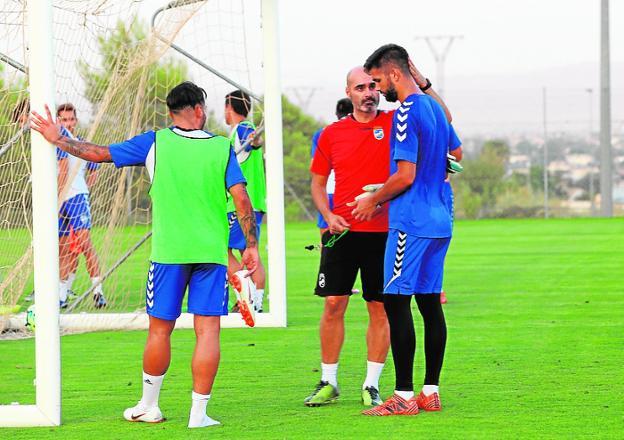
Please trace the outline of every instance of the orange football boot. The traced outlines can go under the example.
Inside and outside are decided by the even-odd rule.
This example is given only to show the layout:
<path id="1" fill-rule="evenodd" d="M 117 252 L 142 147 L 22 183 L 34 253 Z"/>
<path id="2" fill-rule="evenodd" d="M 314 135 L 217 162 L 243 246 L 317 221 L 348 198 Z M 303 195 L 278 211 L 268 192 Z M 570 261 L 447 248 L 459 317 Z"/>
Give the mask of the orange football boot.
<path id="1" fill-rule="evenodd" d="M 363 415 L 378 416 L 403 415 L 415 415 L 419 412 L 417 403 L 415 398 L 413 398 L 406 400 L 396 394 L 394 394 L 383 403 L 368 410 L 362 411 Z"/>
<path id="2" fill-rule="evenodd" d="M 439 394 L 436 392 L 428 396 L 427 396 L 421 391 L 419 395 L 415 399 L 417 404 L 419 408 L 425 411 L 439 411 L 442 409 L 440 401 Z"/>

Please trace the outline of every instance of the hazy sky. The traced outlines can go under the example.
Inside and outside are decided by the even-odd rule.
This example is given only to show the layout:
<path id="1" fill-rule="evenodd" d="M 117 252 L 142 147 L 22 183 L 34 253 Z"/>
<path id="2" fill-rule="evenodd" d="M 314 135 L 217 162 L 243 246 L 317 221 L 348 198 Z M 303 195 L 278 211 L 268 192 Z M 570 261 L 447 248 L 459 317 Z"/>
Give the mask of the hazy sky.
<path id="1" fill-rule="evenodd" d="M 466 130 L 476 132 L 494 129 L 493 125 L 536 128 L 542 119 L 542 87 L 547 86 L 547 102 L 553 121 L 561 121 L 561 129 L 584 126 L 590 97 L 585 88 L 596 89 L 593 95 L 594 119 L 598 114 L 600 0 L 525 0 L 521 1 L 471 0 L 404 1 L 384 2 L 364 0 L 356 1 L 319 0 L 314 2 L 282 1 L 281 5 L 282 47 L 282 81 L 286 92 L 296 100 L 295 88 L 304 99 L 310 91 L 300 87 L 315 87 L 309 108 L 315 115 L 331 119 L 333 102 L 343 94 L 345 72 L 354 65 L 361 64 L 374 49 L 383 44 L 393 42 L 405 46 L 418 66 L 436 85 L 436 68 L 432 54 L 424 41 L 417 41 L 414 37 L 428 35 L 462 35 L 463 39 L 454 41 L 446 61 L 446 98 L 456 117 L 456 124 L 467 123 Z M 613 119 L 624 120 L 624 0 L 612 0 L 610 4 Z"/>
<path id="2" fill-rule="evenodd" d="M 336 100 L 344 96 L 345 74 L 351 67 L 361 64 L 375 48 L 391 41 L 407 48 L 418 67 L 431 79 L 435 87 L 439 85 L 434 59 L 426 43 L 415 37 L 429 35 L 462 35 L 462 39 L 455 40 L 446 60 L 446 98 L 460 132 L 474 134 L 484 133 L 541 132 L 543 116 L 543 87 L 547 88 L 547 113 L 550 129 L 581 132 L 589 129 L 590 122 L 597 129 L 599 94 L 600 0 L 427 0 L 381 2 L 369 0 L 280 0 L 281 69 L 283 90 L 296 103 L 307 106 L 307 110 L 316 117 L 331 121 Z M 610 0 L 613 132 L 624 132 L 624 0 Z M 259 0 L 241 0 L 249 22 L 259 11 Z M 146 15 L 167 2 L 159 0 L 148 0 L 143 5 Z M 227 9 L 238 0 L 210 0 L 209 5 Z M 248 49 L 259 41 L 255 33 L 247 34 Z M 212 54 L 196 47 L 198 53 L 209 60 Z"/>

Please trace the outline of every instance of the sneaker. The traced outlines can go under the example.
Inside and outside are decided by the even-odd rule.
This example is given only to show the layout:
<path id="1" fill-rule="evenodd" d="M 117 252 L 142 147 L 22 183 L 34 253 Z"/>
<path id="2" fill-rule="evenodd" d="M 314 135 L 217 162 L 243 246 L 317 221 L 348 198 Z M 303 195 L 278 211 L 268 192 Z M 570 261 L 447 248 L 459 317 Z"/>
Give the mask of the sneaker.
<path id="1" fill-rule="evenodd" d="M 421 391 L 419 395 L 416 397 L 416 401 L 419 408 L 426 411 L 439 411 L 442 409 L 439 396 L 437 392 L 427 396 Z"/>
<path id="2" fill-rule="evenodd" d="M 123 414 L 124 418 L 128 421 L 133 422 L 159 423 L 166 420 L 162 415 L 161 411 L 157 406 L 149 409 L 144 408 L 140 403 L 134 407 L 126 409 Z"/>
<path id="3" fill-rule="evenodd" d="M 362 414 L 372 416 L 408 415 L 414 415 L 418 414 L 418 406 L 415 398 L 413 398 L 406 400 L 394 393 L 391 397 L 381 404 L 370 409 L 361 412 Z"/>
<path id="4" fill-rule="evenodd" d="M 242 318 L 249 327 L 253 327 L 255 324 L 255 319 L 254 308 L 252 302 L 252 296 L 254 288 L 253 283 L 247 275 L 248 271 L 246 270 L 242 270 L 237 272 L 231 277 L 230 282 L 236 294 L 238 308 Z"/>
<path id="5" fill-rule="evenodd" d="M 441 304 L 445 304 L 447 303 L 447 299 L 446 295 L 444 291 L 441 291 L 440 298 L 440 302 Z"/>
<path id="6" fill-rule="evenodd" d="M 64 309 L 68 307 L 68 301 L 66 300 L 60 300 L 59 303 L 59 307 L 62 309 Z"/>
<path id="7" fill-rule="evenodd" d="M 94 307 L 98 309 L 103 308 L 107 306 L 107 302 L 103 294 L 99 293 L 95 293 L 93 296 L 94 303 Z"/>
<path id="8" fill-rule="evenodd" d="M 363 405 L 368 406 L 376 406 L 382 404 L 383 402 L 380 397 L 378 389 L 372 386 L 369 386 L 362 390 L 361 396 Z"/>
<path id="9" fill-rule="evenodd" d="M 304 404 L 309 407 L 316 407 L 324 405 L 335 402 L 339 396 L 339 392 L 337 387 L 335 387 L 326 381 L 320 381 L 317 385 L 315 389 L 309 396 L 304 399 Z"/>

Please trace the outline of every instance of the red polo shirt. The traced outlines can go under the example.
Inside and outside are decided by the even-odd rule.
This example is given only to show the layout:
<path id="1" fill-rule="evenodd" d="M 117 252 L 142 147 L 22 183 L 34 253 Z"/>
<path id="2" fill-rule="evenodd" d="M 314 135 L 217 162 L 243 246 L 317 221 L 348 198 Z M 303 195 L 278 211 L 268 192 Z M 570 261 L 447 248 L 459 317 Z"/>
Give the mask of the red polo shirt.
<path id="1" fill-rule="evenodd" d="M 389 176 L 390 164 L 389 140 L 392 122 L 393 112 L 380 111 L 374 119 L 367 123 L 357 122 L 351 115 L 333 123 L 324 129 L 320 137 L 310 170 L 314 173 L 319 175 L 328 176 L 333 168 L 335 174 L 336 182 L 333 213 L 342 217 L 351 225 L 350 230 L 356 232 L 388 232 L 388 219 L 387 204 L 382 208 L 381 212 L 370 221 L 356 221 L 350 213 L 354 208 L 346 205 L 363 192 L 362 187 L 368 184 L 384 183 Z"/>

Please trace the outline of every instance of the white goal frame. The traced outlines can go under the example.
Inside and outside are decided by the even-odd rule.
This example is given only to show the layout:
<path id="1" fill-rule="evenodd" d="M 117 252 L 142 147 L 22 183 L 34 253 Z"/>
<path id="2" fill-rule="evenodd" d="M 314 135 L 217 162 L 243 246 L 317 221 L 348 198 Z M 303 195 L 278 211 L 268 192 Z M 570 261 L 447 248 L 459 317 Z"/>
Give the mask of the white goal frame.
<path id="1" fill-rule="evenodd" d="M 54 150 L 39 134 L 31 131 L 32 149 L 32 183 L 34 282 L 37 328 L 35 339 L 36 404 L 32 405 L 0 405 L 0 427 L 57 426 L 61 424 L 61 377 L 60 328 L 78 330 L 98 329 L 84 321 L 104 322 L 102 328 L 146 329 L 148 321 L 146 313 L 98 314 L 86 319 L 84 314 L 60 314 L 58 296 L 59 278 L 57 200 L 49 195 L 57 193 L 57 162 Z M 270 312 L 257 315 L 257 327 L 286 327 L 286 278 L 283 173 L 282 116 L 279 52 L 278 0 L 261 0 L 262 13 L 264 92 L 264 113 L 266 154 L 267 196 L 268 257 L 270 284 Z M 27 0 L 29 54 L 29 88 L 32 109 L 42 113 L 45 103 L 54 109 L 54 59 L 52 33 L 53 13 L 52 0 Z M 238 314 L 222 317 L 222 327 L 243 327 L 244 323 Z M 192 328 L 192 315 L 184 313 L 178 320 L 177 328 Z"/>

